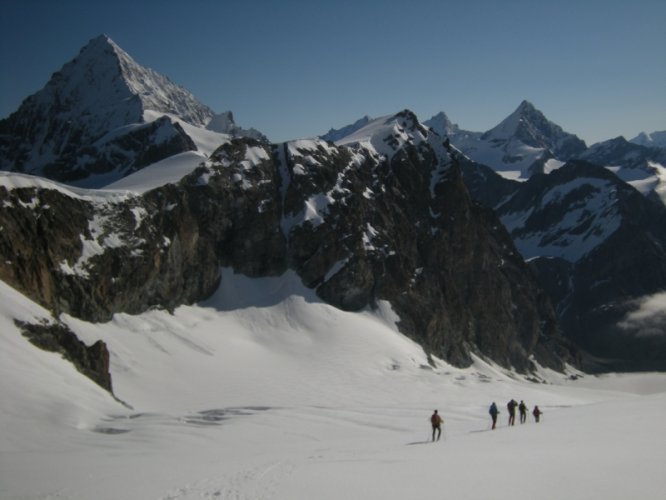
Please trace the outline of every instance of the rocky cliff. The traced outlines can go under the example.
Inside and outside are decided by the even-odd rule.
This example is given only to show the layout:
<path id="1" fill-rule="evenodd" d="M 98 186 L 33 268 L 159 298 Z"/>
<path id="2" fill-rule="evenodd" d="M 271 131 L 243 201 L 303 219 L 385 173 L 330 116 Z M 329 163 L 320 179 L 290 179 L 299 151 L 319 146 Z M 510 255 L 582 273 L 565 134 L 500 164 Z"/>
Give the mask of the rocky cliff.
<path id="1" fill-rule="evenodd" d="M 241 137 L 222 145 L 205 163 L 177 184 L 169 184 L 141 195 L 70 190 L 43 182 L 36 184 L 19 176 L 6 176 L 0 187 L 0 255 L 0 278 L 55 312 L 66 312 L 90 321 L 105 321 L 118 311 L 137 313 L 154 306 L 170 308 L 202 299 L 214 291 L 220 279 L 220 265 L 251 276 L 278 275 L 291 268 L 327 302 L 353 312 L 388 300 L 400 317 L 399 328 L 432 354 L 457 365 L 469 365 L 473 353 L 522 371 L 533 369 L 533 359 L 558 369 L 573 359 L 568 344 L 560 338 L 553 309 L 496 216 L 470 198 L 458 164 L 445 148 L 440 137 L 421 126 L 415 116 L 407 111 L 385 119 L 363 140 L 340 147 L 318 139 L 272 145 Z"/>

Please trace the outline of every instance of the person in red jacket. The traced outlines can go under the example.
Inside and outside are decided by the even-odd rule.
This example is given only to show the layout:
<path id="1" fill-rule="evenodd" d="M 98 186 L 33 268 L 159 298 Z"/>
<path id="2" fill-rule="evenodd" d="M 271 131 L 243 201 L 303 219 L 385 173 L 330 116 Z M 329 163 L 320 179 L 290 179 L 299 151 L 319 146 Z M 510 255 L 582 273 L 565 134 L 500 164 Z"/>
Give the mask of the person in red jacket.
<path id="1" fill-rule="evenodd" d="M 442 417 L 438 414 L 438 410 L 435 410 L 430 419 L 432 427 L 432 441 L 435 441 L 435 437 L 437 433 L 437 440 L 439 440 L 441 436 L 441 426 L 443 422 Z"/>
<path id="2" fill-rule="evenodd" d="M 536 424 L 537 423 L 540 421 L 540 417 L 542 413 L 538 406 L 535 406 L 535 407 L 532 413 L 535 419 Z"/>

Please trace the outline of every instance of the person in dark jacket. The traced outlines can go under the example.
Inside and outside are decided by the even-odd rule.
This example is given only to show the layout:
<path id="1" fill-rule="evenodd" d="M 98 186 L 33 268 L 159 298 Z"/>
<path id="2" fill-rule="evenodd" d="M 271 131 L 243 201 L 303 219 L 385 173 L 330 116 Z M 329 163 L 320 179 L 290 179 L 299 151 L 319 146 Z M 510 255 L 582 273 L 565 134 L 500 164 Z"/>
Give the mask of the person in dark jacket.
<path id="1" fill-rule="evenodd" d="M 438 410 L 435 410 L 430 419 L 432 427 L 432 441 L 435 441 L 435 437 L 437 433 L 437 440 L 439 440 L 441 436 L 441 426 L 443 422 L 442 417 L 438 414 Z"/>
<path id="2" fill-rule="evenodd" d="M 516 408 L 519 404 L 513 399 L 512 398 L 508 404 L 507 403 L 507 407 L 509 414 L 509 420 L 508 425 L 513 426 L 515 423 L 515 416 Z"/>
<path id="3" fill-rule="evenodd" d="M 519 411 L 520 419 L 520 423 L 523 424 L 526 422 L 527 416 L 527 407 L 523 400 L 522 399 L 518 407 Z"/>
<path id="4" fill-rule="evenodd" d="M 489 412 L 490 415 L 492 420 L 492 429 L 496 429 L 497 416 L 498 418 L 499 411 L 497 407 L 495 402 L 493 402 L 490 407 Z"/>

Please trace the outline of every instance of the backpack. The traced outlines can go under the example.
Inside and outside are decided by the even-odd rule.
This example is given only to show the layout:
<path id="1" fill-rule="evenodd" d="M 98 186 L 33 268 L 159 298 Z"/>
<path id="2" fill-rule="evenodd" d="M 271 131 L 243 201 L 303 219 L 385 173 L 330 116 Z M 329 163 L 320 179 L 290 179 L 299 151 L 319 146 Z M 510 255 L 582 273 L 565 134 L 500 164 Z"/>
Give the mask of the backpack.
<path id="1" fill-rule="evenodd" d="M 434 427 L 435 426 L 440 424 L 442 420 L 440 416 L 437 414 L 433 414 L 431 417 L 431 423 Z"/>

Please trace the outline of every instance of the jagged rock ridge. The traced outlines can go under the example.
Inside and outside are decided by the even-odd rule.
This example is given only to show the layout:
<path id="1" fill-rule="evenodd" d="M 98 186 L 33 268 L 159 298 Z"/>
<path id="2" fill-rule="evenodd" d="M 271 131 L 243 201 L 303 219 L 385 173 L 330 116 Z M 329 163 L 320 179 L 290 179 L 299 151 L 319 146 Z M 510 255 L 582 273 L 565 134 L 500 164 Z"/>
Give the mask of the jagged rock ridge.
<path id="1" fill-rule="evenodd" d="M 532 369 L 532 356 L 546 365 L 561 369 L 563 360 L 572 360 L 568 345 L 559 336 L 553 310 L 495 215 L 472 201 L 463 182 L 459 165 L 448 153 L 440 137 L 424 128 L 410 111 L 384 118 L 366 131 L 365 139 L 341 147 L 317 139 L 272 145 L 242 137 L 223 144 L 207 162 L 176 185 L 168 185 L 142 195 L 93 200 L 57 189 L 1 187 L 2 219 L 0 277 L 55 312 L 66 312 L 91 321 L 104 321 L 117 311 L 138 312 L 155 305 L 169 308 L 202 299 L 216 289 L 222 265 L 251 276 L 278 275 L 291 268 L 327 302 L 350 311 L 374 306 L 379 300 L 388 300 L 401 319 L 399 329 L 422 344 L 428 352 L 458 365 L 470 364 L 473 352 L 523 371 Z"/>

